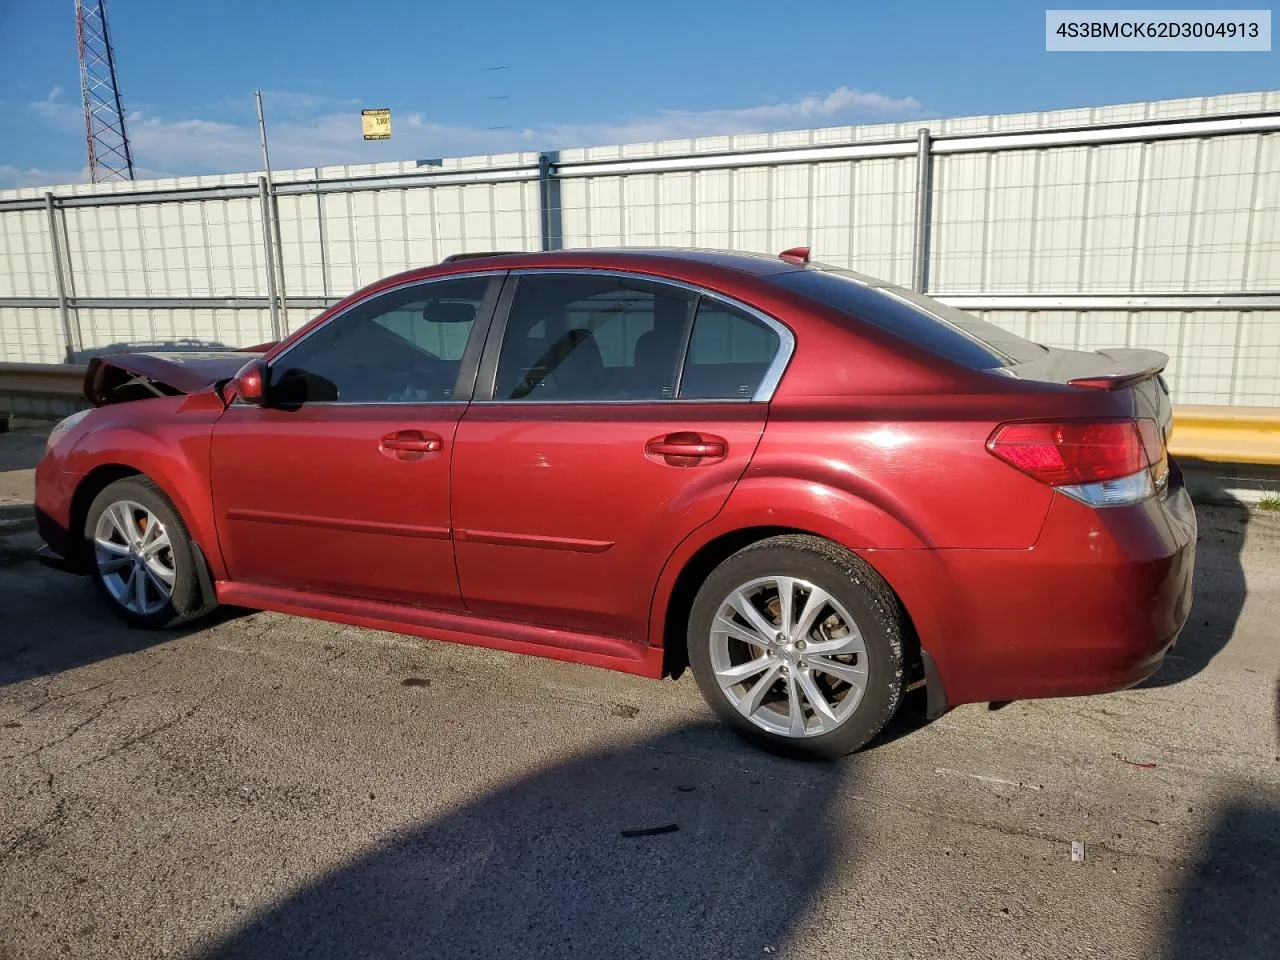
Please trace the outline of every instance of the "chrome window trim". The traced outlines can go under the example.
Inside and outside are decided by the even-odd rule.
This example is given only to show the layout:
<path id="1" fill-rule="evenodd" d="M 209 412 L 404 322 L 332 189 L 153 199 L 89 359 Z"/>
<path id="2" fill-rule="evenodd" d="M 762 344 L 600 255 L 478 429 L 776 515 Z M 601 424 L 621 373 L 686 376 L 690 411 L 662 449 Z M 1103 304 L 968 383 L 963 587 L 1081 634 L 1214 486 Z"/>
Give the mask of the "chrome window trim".
<path id="1" fill-rule="evenodd" d="M 542 406 L 594 406 L 603 404 L 636 406 L 706 404 L 732 404 L 736 405 L 753 404 L 761 402 L 754 397 L 723 399 L 708 398 L 666 399 L 662 398 L 646 399 L 600 399 L 578 400 L 559 399 L 543 400 L 506 400 L 491 399 L 470 401 L 473 406 L 519 405 L 523 407 Z"/>
<path id="2" fill-rule="evenodd" d="M 297 405 L 299 408 L 332 407 L 357 408 L 374 407 L 393 407 L 416 406 L 424 407 L 445 406 L 465 406 L 472 401 L 442 400 L 444 401 L 376 401 L 372 402 L 316 401 L 306 401 Z M 247 403 L 236 396 L 230 406 L 263 409 L 260 405 Z"/>
<path id="3" fill-rule="evenodd" d="M 676 287 L 719 302 L 741 311 L 762 322 L 778 336 L 778 348 L 755 393 L 749 398 L 696 398 L 644 399 L 530 400 L 492 399 L 471 401 L 480 404 L 557 405 L 735 403 L 769 403 L 772 398 L 795 351 L 795 334 L 786 324 L 753 306 L 730 296 L 681 280 L 664 276 L 628 270 L 588 267 L 553 267 L 521 268 L 509 269 L 508 274 L 513 277 L 540 275 L 587 275 L 633 279 Z M 505 344 L 510 310 L 502 319 L 502 343 Z"/>
<path id="4" fill-rule="evenodd" d="M 328 326 L 338 320 L 379 297 L 416 287 L 453 280 L 471 280 L 481 276 L 488 280 L 498 279 L 507 274 L 507 270 L 468 270 L 464 273 L 435 276 L 424 276 L 388 287 L 362 298 L 310 330 L 270 360 L 266 366 L 269 384 L 271 379 L 271 368 Z M 447 403 L 467 404 L 471 401 L 377 401 L 370 403 L 349 403 L 342 401 L 308 401 L 299 406 L 314 407 L 371 407 L 436 406 Z M 247 402 L 244 406 L 256 406 Z"/>

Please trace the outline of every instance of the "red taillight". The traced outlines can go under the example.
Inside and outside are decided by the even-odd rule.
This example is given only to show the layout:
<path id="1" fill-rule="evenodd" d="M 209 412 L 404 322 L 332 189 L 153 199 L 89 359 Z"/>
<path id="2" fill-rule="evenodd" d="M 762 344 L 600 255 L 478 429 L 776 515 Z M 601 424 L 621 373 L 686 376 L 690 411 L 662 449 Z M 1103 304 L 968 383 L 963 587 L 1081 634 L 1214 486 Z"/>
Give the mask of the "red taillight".
<path id="1" fill-rule="evenodd" d="M 1038 480 L 1052 486 L 1070 486 L 1093 483 L 1126 477 L 1151 467 L 1150 446 L 1153 440 L 1160 447 L 1164 446 L 1153 421 L 1117 420 L 1099 421 L 1015 422 L 999 426 L 986 443 L 991 453 Z M 1139 425 L 1147 422 L 1155 429 L 1154 439 Z"/>

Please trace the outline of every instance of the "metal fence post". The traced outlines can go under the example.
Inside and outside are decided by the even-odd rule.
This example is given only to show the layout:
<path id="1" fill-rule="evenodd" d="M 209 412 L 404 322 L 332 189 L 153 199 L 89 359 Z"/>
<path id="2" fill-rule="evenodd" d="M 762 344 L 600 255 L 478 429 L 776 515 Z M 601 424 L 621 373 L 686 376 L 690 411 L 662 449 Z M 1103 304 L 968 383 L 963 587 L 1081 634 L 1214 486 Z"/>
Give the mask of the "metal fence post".
<path id="1" fill-rule="evenodd" d="M 319 248 L 322 295 L 327 299 L 330 295 L 330 283 L 327 256 L 327 232 L 326 217 L 322 195 L 319 189 L 320 175 L 320 168 L 314 168 L 314 179 Z"/>
<path id="2" fill-rule="evenodd" d="M 931 136 L 927 126 L 918 129 L 917 152 L 917 171 L 915 217 L 915 234 L 913 256 L 912 289 L 917 292 L 926 292 L 928 283 L 929 225 L 931 210 Z"/>
<path id="3" fill-rule="evenodd" d="M 61 239 L 59 233 L 55 198 L 52 192 L 45 192 L 45 200 L 58 301 L 64 336 L 64 348 L 65 362 L 70 363 L 74 362 L 76 350 L 76 339 L 73 334 L 66 279 L 64 274 Z"/>
<path id="4" fill-rule="evenodd" d="M 264 255 L 264 262 L 267 279 L 272 335 L 277 342 L 284 337 L 281 328 L 280 305 L 277 298 L 276 271 L 274 266 L 271 215 L 271 206 L 267 180 L 265 176 L 259 176 L 258 181 L 263 233 Z"/>
<path id="5" fill-rule="evenodd" d="M 541 153 L 538 158 L 539 176 L 540 226 L 541 248 L 544 251 L 561 249 L 563 242 L 561 196 L 561 185 L 554 166 L 559 161 L 559 152 L 553 151 Z"/>

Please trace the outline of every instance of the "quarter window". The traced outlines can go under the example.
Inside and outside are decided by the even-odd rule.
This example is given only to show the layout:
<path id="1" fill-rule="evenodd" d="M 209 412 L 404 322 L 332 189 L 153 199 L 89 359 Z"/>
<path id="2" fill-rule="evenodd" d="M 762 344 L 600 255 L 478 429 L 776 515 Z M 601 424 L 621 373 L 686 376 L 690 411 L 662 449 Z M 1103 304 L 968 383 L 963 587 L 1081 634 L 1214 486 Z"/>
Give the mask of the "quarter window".
<path id="1" fill-rule="evenodd" d="M 459 376 L 462 356 L 491 282 L 486 276 L 427 282 L 388 292 L 358 305 L 312 334 L 272 365 L 269 395 L 272 402 L 289 405 L 312 402 L 371 403 L 429 403 L 451 401 Z"/>
<path id="2" fill-rule="evenodd" d="M 780 346 L 778 334 L 762 321 L 736 308 L 712 299 L 704 298 L 699 305 L 679 391 L 679 399 L 750 399 L 755 395 L 773 363 Z"/>

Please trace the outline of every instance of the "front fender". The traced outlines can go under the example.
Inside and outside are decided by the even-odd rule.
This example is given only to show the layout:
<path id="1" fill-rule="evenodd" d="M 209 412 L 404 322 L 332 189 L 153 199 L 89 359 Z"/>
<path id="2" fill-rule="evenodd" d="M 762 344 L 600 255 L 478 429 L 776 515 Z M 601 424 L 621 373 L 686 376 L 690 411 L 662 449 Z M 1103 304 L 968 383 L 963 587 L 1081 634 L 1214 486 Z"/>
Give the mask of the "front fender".
<path id="1" fill-rule="evenodd" d="M 101 408 L 108 421 L 84 433 L 64 459 L 63 470 L 86 479 L 97 469 L 110 466 L 125 467 L 144 475 L 158 485 L 173 502 L 194 541 L 200 546 L 216 579 L 225 579 L 225 569 L 215 526 L 211 493 L 208 481 L 212 427 L 224 409 L 220 399 L 211 393 L 161 399 Z"/>

